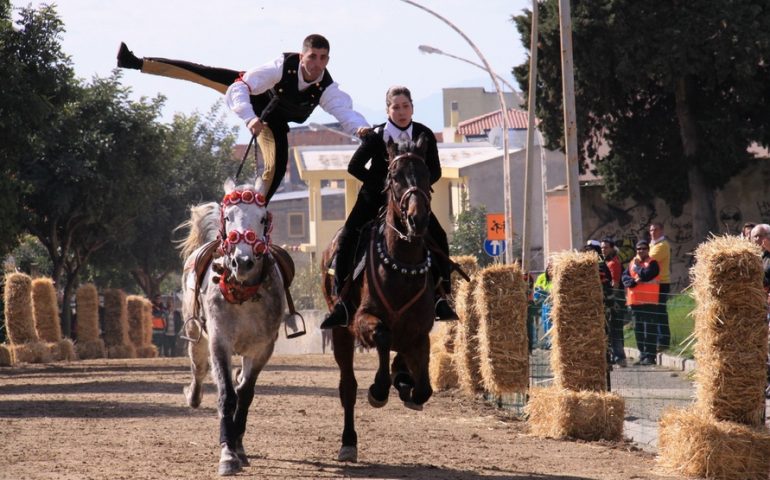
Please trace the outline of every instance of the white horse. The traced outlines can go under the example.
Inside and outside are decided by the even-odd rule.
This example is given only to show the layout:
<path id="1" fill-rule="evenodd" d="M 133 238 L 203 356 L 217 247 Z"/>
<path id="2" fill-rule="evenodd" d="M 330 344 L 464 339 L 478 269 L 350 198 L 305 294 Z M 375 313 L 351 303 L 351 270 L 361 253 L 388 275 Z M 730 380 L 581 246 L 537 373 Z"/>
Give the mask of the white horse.
<path id="1" fill-rule="evenodd" d="M 249 464 L 243 445 L 243 439 L 249 407 L 253 399 L 256 379 L 273 352 L 286 305 L 281 274 L 269 252 L 270 215 L 267 211 L 261 178 L 253 185 L 237 185 L 229 178 L 224 185 L 225 195 L 222 203 L 204 203 L 191 208 L 191 218 L 181 226 L 190 228 L 189 236 L 181 245 L 182 255 L 186 260 L 182 279 L 183 297 L 183 314 L 186 321 L 186 334 L 191 340 L 188 350 L 191 361 L 192 381 L 184 390 L 188 405 L 195 408 L 200 405 L 202 393 L 201 386 L 209 368 L 209 355 L 213 378 L 217 386 L 221 453 L 219 463 L 219 475 L 233 475 Z M 217 253 L 198 279 L 195 273 L 196 260 L 204 250 L 212 250 L 214 246 L 217 241 Z M 234 354 L 242 356 L 242 368 L 237 380 L 233 380 L 231 359 Z"/>

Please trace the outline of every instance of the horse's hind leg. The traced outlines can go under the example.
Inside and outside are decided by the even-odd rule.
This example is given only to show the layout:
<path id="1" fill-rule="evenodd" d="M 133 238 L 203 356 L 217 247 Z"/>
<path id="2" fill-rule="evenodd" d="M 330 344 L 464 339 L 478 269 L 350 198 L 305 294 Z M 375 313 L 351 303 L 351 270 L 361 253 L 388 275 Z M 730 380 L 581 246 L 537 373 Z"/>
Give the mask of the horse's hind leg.
<path id="1" fill-rule="evenodd" d="M 212 341 L 212 355 L 211 360 L 213 376 L 216 382 L 218 390 L 218 411 L 220 419 L 220 440 L 221 450 L 218 473 L 224 476 L 233 475 L 242 470 L 242 464 L 236 452 L 236 448 L 238 437 L 234 419 L 234 415 L 238 404 L 237 395 L 233 383 L 231 371 L 231 357 L 232 353 L 229 348 Z"/>
<path id="2" fill-rule="evenodd" d="M 375 376 L 374 383 L 369 387 L 368 398 L 369 404 L 376 408 L 380 408 L 387 404 L 391 384 L 389 362 L 391 343 L 391 332 L 380 323 L 376 328 L 373 336 L 377 349 L 379 360 L 378 369 Z"/>
<path id="3" fill-rule="evenodd" d="M 344 411 L 344 426 L 342 436 L 342 444 L 338 456 L 338 461 L 357 462 L 357 436 L 354 423 L 354 412 L 356 400 L 357 382 L 355 377 L 353 365 L 354 349 L 354 341 L 352 333 L 348 329 L 339 327 L 333 329 L 333 344 L 334 356 L 340 370 L 339 394 Z"/>
<path id="4" fill-rule="evenodd" d="M 238 401 L 234 416 L 234 422 L 236 439 L 235 452 L 241 462 L 241 466 L 249 466 L 249 461 L 243 445 L 243 438 L 245 431 L 247 421 L 248 411 L 254 397 L 255 390 L 255 386 L 258 376 L 271 356 L 273 350 L 272 346 L 264 351 L 259 358 L 243 357 L 242 368 L 240 379 L 240 383 L 236 386 L 235 390 L 237 394 Z"/>
<path id="5" fill-rule="evenodd" d="M 188 346 L 188 352 L 191 364 L 191 369 L 192 379 L 190 385 L 184 387 L 183 391 L 187 402 L 190 407 L 196 408 L 200 405 L 202 397 L 202 386 L 209 369 L 208 356 L 208 341 L 200 336 L 200 327 L 194 322 L 188 322 L 186 334 L 190 338 L 201 338 L 198 342 L 189 341 Z"/>

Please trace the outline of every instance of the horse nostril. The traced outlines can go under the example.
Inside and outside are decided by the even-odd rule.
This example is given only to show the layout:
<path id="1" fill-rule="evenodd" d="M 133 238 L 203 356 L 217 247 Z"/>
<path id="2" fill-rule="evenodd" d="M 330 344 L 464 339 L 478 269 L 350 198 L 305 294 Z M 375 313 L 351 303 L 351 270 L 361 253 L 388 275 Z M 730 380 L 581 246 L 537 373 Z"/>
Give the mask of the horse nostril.
<path id="1" fill-rule="evenodd" d="M 254 261 L 250 259 L 248 259 L 244 264 L 244 268 L 248 270 L 254 267 Z"/>

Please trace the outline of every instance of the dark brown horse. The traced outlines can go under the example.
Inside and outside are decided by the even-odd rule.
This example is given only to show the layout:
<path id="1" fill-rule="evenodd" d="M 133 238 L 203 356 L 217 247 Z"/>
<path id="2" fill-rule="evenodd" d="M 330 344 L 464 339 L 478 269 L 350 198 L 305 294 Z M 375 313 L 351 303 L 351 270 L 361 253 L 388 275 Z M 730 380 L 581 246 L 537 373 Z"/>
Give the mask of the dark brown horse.
<path id="1" fill-rule="evenodd" d="M 434 323 L 433 280 L 430 272 L 431 256 L 424 240 L 430 217 L 430 185 L 429 172 L 424 160 L 425 139 L 421 138 L 416 142 L 388 143 L 389 170 L 386 182 L 387 209 L 370 233 L 365 272 L 353 285 L 349 298 L 358 306 L 350 326 L 333 328 L 334 357 L 340 369 L 339 393 L 344 412 L 344 427 L 338 460 L 356 462 L 357 458 L 357 437 L 354 422 L 357 383 L 354 373 L 354 349 L 356 341 L 369 348 L 377 348 L 380 364 L 368 393 L 369 404 L 378 408 L 386 405 L 391 385 L 395 387 L 405 406 L 419 411 L 432 394 L 428 371 L 429 357 L 429 333 Z M 324 294 L 329 305 L 333 304 L 332 279 L 325 271 L 336 244 L 334 240 L 324 253 L 322 263 Z M 390 351 L 397 352 L 390 366 Z"/>

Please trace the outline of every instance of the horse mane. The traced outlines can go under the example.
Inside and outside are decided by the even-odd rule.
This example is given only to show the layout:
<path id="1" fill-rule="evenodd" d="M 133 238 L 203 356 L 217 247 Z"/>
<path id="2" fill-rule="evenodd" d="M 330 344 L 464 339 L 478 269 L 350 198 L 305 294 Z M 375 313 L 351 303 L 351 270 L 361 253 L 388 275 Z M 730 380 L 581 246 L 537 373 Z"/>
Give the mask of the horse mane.
<path id="1" fill-rule="evenodd" d="M 208 202 L 190 207 L 191 214 L 189 219 L 178 226 L 174 231 L 189 228 L 189 232 L 187 238 L 179 242 L 180 256 L 185 259 L 194 252 L 197 248 L 210 241 L 215 240 L 220 226 L 220 205 L 215 202 Z"/>

